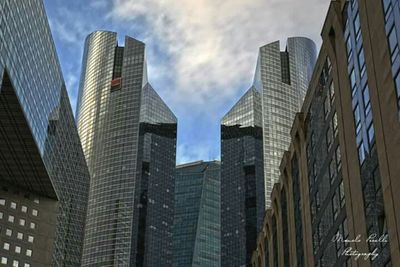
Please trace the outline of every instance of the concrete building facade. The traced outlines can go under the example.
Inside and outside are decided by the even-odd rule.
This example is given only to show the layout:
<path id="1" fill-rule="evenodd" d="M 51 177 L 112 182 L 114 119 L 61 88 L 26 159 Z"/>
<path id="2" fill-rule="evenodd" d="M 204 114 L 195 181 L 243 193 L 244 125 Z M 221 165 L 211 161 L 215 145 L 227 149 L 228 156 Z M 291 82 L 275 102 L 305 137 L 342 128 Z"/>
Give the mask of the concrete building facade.
<path id="1" fill-rule="evenodd" d="M 400 173 L 398 161 L 400 157 L 400 127 L 397 80 L 399 67 L 398 34 L 399 6 L 398 1 L 343 1 L 331 1 L 321 35 L 323 43 L 301 112 L 297 114 L 291 132 L 292 141 L 289 149 L 284 155 L 280 166 L 281 174 L 279 182 L 275 184 L 271 197 L 272 205 L 266 214 L 263 228 L 258 237 L 257 248 L 253 254 L 253 266 L 396 266 L 400 265 L 399 233 L 400 229 L 399 180 L 396 176 Z M 357 260 L 356 253 L 363 253 Z M 343 240 L 355 240 L 355 242 L 343 242 Z"/>

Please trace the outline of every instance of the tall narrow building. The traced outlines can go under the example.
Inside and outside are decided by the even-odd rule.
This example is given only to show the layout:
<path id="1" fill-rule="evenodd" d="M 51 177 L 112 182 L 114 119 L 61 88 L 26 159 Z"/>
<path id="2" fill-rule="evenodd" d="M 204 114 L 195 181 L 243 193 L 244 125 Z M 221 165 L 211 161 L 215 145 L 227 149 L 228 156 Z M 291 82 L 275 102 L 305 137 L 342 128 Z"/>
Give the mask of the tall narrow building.
<path id="1" fill-rule="evenodd" d="M 0 5 L 0 159 L 0 264 L 7 266 L 81 266 L 81 256 L 89 188 L 89 174 L 78 135 L 56 51 L 42 1 L 38 0 L 15 1 L 9 0 L 1 0 Z"/>
<path id="2" fill-rule="evenodd" d="M 265 191 L 265 203 L 267 209 L 270 204 L 270 196 L 274 183 L 279 179 L 279 166 L 283 153 L 290 146 L 290 131 L 295 114 L 299 111 L 306 93 L 316 59 L 316 47 L 313 41 L 307 38 L 301 37 L 292 37 L 287 39 L 287 45 L 285 51 L 280 51 L 280 42 L 278 41 L 265 45 L 260 48 L 254 80 L 254 86 L 258 89 L 262 96 L 262 100 L 263 120 L 262 125 L 263 131 Z"/>
<path id="3" fill-rule="evenodd" d="M 220 265 L 220 203 L 220 162 L 216 161 L 207 162 L 199 161 L 177 166 L 176 171 L 175 208 L 173 236 L 173 266 L 177 267 L 198 266 L 219 267 Z"/>
<path id="4" fill-rule="evenodd" d="M 251 254 L 255 247 L 257 235 L 262 226 L 265 208 L 263 165 L 262 119 L 261 95 L 255 87 L 251 87 L 223 118 L 221 122 L 221 266 L 248 266 L 251 262 Z"/>
<path id="5" fill-rule="evenodd" d="M 77 123 L 91 177 L 88 213 L 83 254 L 83 266 L 166 266 L 170 266 L 172 261 L 172 228 L 174 189 L 174 180 L 177 119 L 147 81 L 145 53 L 145 44 L 130 37 L 125 37 L 125 48 L 117 44 L 117 34 L 113 32 L 97 31 L 87 36 L 84 52 L 77 112 Z"/>

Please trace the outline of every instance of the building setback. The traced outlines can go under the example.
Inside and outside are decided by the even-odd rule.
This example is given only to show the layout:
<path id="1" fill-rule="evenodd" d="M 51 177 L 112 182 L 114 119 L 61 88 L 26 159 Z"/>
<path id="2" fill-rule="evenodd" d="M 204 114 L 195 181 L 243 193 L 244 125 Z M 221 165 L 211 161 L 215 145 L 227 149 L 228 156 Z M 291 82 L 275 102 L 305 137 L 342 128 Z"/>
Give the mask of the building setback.
<path id="1" fill-rule="evenodd" d="M 279 183 L 275 184 L 271 197 L 272 205 L 266 215 L 263 228 L 258 237 L 257 248 L 253 255 L 253 266 L 342 266 L 400 266 L 400 201 L 399 196 L 400 182 L 397 176 L 400 172 L 400 125 L 399 121 L 400 75 L 399 39 L 400 19 L 398 1 L 372 1 L 360 0 L 346 1 L 331 1 L 322 32 L 323 43 L 302 110 L 296 116 L 291 132 L 292 140 L 290 148 L 284 155 L 280 166 L 281 174 Z M 371 253 L 375 256 L 357 258 L 345 254 L 349 252 Z M 360 242 L 345 243 L 336 237 L 353 240 L 359 236 Z M 380 242 L 367 242 L 368 238 L 380 239 Z"/>
<path id="2" fill-rule="evenodd" d="M 246 266 L 251 264 L 251 256 L 256 244 L 257 233 L 261 230 L 265 208 L 263 163 L 262 118 L 261 96 L 255 87 L 251 87 L 221 120 L 221 266 Z"/>
<path id="3" fill-rule="evenodd" d="M 80 266 L 89 186 L 89 174 L 81 146 L 53 41 L 42 1 L 38 0 L 16 1 L 5 0 L 0 3 L 0 102 L 0 263 L 9 266 Z"/>
<path id="4" fill-rule="evenodd" d="M 88 213 L 83 254 L 83 266 L 170 266 L 172 262 L 172 229 L 174 189 L 174 180 L 177 119 L 148 83 L 145 56 L 145 44 L 128 36 L 125 37 L 125 47 L 118 46 L 116 32 L 96 31 L 88 36 L 85 43 L 77 111 L 77 124 L 91 177 Z"/>
<path id="5" fill-rule="evenodd" d="M 198 266 L 219 267 L 220 265 L 220 194 L 220 162 L 217 161 L 207 162 L 200 161 L 177 166 L 176 171 L 175 208 L 173 239 L 173 266 L 179 267 L 194 266 Z"/>
<path id="6" fill-rule="evenodd" d="M 280 51 L 280 42 L 276 41 L 261 47 L 259 51 L 258 59 L 254 79 L 254 85 L 261 94 L 262 100 L 262 120 L 264 159 L 265 193 L 265 210 L 270 206 L 270 196 L 274 183 L 278 181 L 279 177 L 279 165 L 284 151 L 287 150 L 290 144 L 290 131 L 295 114 L 300 110 L 312 73 L 316 58 L 316 48 L 314 42 L 308 38 L 300 37 L 292 37 L 287 39 L 287 45 L 284 51 Z"/>

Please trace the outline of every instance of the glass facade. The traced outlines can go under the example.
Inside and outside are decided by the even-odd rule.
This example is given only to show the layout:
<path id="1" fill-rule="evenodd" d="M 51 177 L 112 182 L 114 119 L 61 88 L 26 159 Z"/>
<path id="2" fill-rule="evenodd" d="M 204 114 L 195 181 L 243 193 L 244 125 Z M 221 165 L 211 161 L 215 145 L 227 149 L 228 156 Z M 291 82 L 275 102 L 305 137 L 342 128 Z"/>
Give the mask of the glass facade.
<path id="1" fill-rule="evenodd" d="M 139 155 L 138 160 L 141 164 L 140 175 L 135 188 L 135 206 L 133 242 L 137 246 L 133 249 L 136 253 L 131 263 L 135 266 L 171 266 L 173 253 L 173 230 L 174 208 L 175 176 L 177 124 L 177 119 L 148 82 L 142 90 L 142 98 L 139 131 Z"/>
<path id="2" fill-rule="evenodd" d="M 116 32 L 97 31 L 88 36 L 85 43 L 77 111 L 77 124 L 91 177 L 90 193 L 83 256 L 83 266 L 126 266 L 133 265 L 154 266 L 162 263 L 168 265 L 172 259 L 172 229 L 176 133 L 177 122 L 175 117 L 147 81 L 145 54 L 145 44 L 130 37 L 125 37 L 125 47 L 118 46 Z"/>
<path id="3" fill-rule="evenodd" d="M 35 180 L 28 179 L 29 173 L 25 173 L 20 176 L 5 176 L 8 183 L 24 187 L 26 191 L 31 191 L 54 198 L 59 199 L 59 210 L 57 214 L 56 230 L 52 260 L 53 266 L 80 266 L 89 183 L 89 175 L 78 135 L 64 82 L 43 4 L 41 0 L 14 1 L 6 0 L 0 2 L 0 83 L 2 87 L 0 94 L 7 94 L 3 87 L 7 79 L 11 85 L 12 92 L 17 98 L 29 130 L 29 139 L 24 139 L 24 143 L 33 138 L 33 146 L 28 148 L 25 144 L 25 155 L 29 154 L 33 157 L 37 151 L 38 155 L 35 159 L 35 163 L 44 166 L 43 172 L 39 173 L 39 178 Z M 49 183 L 43 185 L 43 177 L 48 177 L 52 188 L 48 187 Z M 18 158 L 22 155 L 22 151 L 15 151 L 14 158 Z M 19 162 L 24 166 L 27 162 Z M 19 138 L 27 137 L 20 134 Z M 48 193 L 54 189 L 54 194 Z"/>
<path id="4" fill-rule="evenodd" d="M 331 61 L 327 56 L 319 78 L 319 83 L 311 105 L 308 117 L 307 131 L 308 135 L 307 150 L 307 163 L 309 186 L 310 205 L 312 226 L 313 249 L 315 261 L 315 266 L 346 266 L 347 257 L 343 255 L 346 243 L 340 241 L 332 242 L 336 235 L 341 235 L 344 239 L 348 238 L 347 222 L 347 218 L 342 175 L 342 167 L 338 131 L 337 116 L 335 102 L 335 96 Z M 302 234 L 298 233 L 299 241 L 301 242 Z M 296 223 L 302 220 L 296 218 Z M 299 243 L 298 249 L 302 249 Z M 297 171 L 297 179 L 299 175 Z M 301 266 L 304 266 L 303 261 Z"/>
<path id="5" fill-rule="evenodd" d="M 223 118 L 221 122 L 221 216 L 221 266 L 247 266 L 251 264 L 251 255 L 256 245 L 257 233 L 261 230 L 265 208 L 264 181 L 263 170 L 262 119 L 261 98 L 260 94 L 255 87 L 251 87 L 245 94 Z"/>
<path id="6" fill-rule="evenodd" d="M 213 162 L 203 162 L 201 161 L 178 166 L 176 170 L 175 207 L 175 211 L 173 236 L 173 266 L 179 267 L 195 266 L 220 267 L 220 249 L 221 251 L 220 239 L 220 163 L 215 161 Z"/>
<path id="7" fill-rule="evenodd" d="M 364 58 L 363 38 L 362 33 L 359 6 L 358 0 L 353 0 L 348 3 L 343 15 L 345 28 L 344 29 L 344 37 L 348 40 L 347 47 L 348 71 L 350 79 L 352 102 L 357 150 L 358 154 L 364 204 L 364 210 L 366 218 L 367 233 L 369 236 L 374 234 L 382 236 L 387 234 L 385 210 L 380 175 L 378 157 L 375 142 L 375 134 L 373 120 L 373 114 L 370 103 L 368 81 L 367 67 Z M 397 1 L 383 1 L 384 7 L 386 26 L 386 31 L 388 35 L 389 50 L 393 66 L 392 70 L 398 69 L 399 62 L 398 53 L 398 42 L 394 27 L 395 23 L 394 20 L 395 14 L 399 12 L 399 7 Z M 380 255 L 371 261 L 371 266 L 387 266 L 390 262 L 390 245 L 388 241 L 383 243 L 369 243 L 369 252 L 377 251 Z"/>
<path id="8" fill-rule="evenodd" d="M 274 183 L 278 181 L 280 174 L 279 167 L 284 151 L 287 150 L 290 143 L 290 132 L 295 114 L 299 111 L 306 93 L 316 59 L 316 47 L 312 40 L 301 37 L 295 37 L 287 39 L 287 46 L 285 51 L 280 51 L 280 42 L 278 41 L 268 44 L 260 48 L 254 80 L 254 85 L 262 95 L 262 121 L 264 149 L 265 202 L 266 208 L 270 206 L 270 196 Z"/>

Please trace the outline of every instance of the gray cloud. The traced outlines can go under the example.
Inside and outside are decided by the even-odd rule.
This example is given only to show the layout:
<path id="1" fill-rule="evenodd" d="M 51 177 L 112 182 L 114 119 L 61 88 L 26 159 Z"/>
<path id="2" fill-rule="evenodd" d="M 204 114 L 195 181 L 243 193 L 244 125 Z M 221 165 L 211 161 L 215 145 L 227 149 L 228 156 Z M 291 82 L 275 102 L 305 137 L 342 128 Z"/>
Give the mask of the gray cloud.
<path id="1" fill-rule="evenodd" d="M 290 0 L 251 0 L 247 1 L 239 0 L 198 0 L 194 1 L 126 0 L 113 0 L 113 7 L 111 15 L 114 19 L 126 22 L 133 21 L 139 17 L 144 18 L 149 32 L 146 35 L 148 45 L 157 42 L 161 43 L 162 47 L 170 57 L 170 61 L 160 62 L 152 61 L 158 66 L 151 66 L 153 70 L 160 69 L 166 75 L 170 75 L 176 83 L 169 88 L 168 98 L 176 104 L 203 105 L 207 103 L 214 107 L 222 104 L 224 99 L 232 97 L 238 89 L 237 87 L 244 82 L 250 84 L 255 66 L 258 47 L 277 39 L 283 40 L 292 35 L 303 35 L 311 37 L 319 43 L 319 34 L 329 1 L 321 0 L 296 1 Z"/>
<path id="2" fill-rule="evenodd" d="M 325 0 L 189 0 L 113 0 L 112 10 L 108 16 L 118 23 L 122 22 L 130 26 L 132 32 L 141 32 L 140 37 L 148 45 L 149 75 L 150 81 L 156 81 L 154 86 L 160 85 L 161 94 L 177 113 L 181 124 L 185 124 L 183 128 L 196 127 L 197 122 L 188 118 L 188 114 L 193 117 L 202 117 L 203 124 L 209 125 L 208 132 L 218 135 L 218 121 L 234 102 L 251 84 L 255 69 L 258 47 L 276 40 L 285 41 L 288 36 L 306 36 L 311 38 L 320 46 L 320 32 L 329 2 Z M 189 141 L 189 136 L 197 130 L 192 128 L 190 133 L 184 133 L 186 140 L 178 145 L 177 158 L 179 162 L 201 159 L 211 159 L 218 149 L 218 136 L 212 141 L 202 139 Z M 156 44 L 167 56 L 167 60 L 162 60 L 154 54 Z"/>

